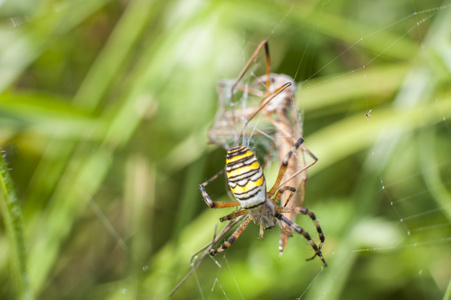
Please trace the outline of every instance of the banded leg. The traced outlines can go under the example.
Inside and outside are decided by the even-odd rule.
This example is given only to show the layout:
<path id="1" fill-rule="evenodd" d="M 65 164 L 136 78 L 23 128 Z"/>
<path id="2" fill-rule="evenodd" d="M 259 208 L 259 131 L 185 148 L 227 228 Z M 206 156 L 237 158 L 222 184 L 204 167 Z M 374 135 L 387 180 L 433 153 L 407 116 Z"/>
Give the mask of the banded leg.
<path id="1" fill-rule="evenodd" d="M 313 161 L 299 170 L 297 171 L 291 176 L 279 185 L 282 186 L 297 176 L 301 173 L 315 164 L 318 160 L 318 159 L 314 154 L 310 152 L 310 150 L 301 143 L 302 144 L 298 147 L 302 149 L 303 153 L 304 152 L 313 159 Z M 279 131 L 284 133 L 287 137 L 288 137 L 292 136 L 282 128 L 281 127 L 277 122 L 268 116 L 264 115 L 266 119 L 274 125 Z M 294 138 L 290 138 L 293 139 L 294 141 Z"/>
<path id="2" fill-rule="evenodd" d="M 287 154 L 284 160 L 281 165 L 276 181 L 271 189 L 268 193 L 268 197 L 271 198 L 276 192 L 279 189 L 281 181 L 287 169 L 288 164 L 289 160 L 293 154 L 300 146 L 303 142 L 303 138 L 299 138 L 299 139 Z M 306 169 L 305 166 L 302 170 L 302 171 Z"/>
<path id="3" fill-rule="evenodd" d="M 278 207 L 276 208 L 278 213 L 292 213 L 301 214 L 309 216 L 314 223 L 319 236 L 320 242 L 318 246 L 319 251 L 322 247 L 324 243 L 325 239 L 325 237 L 319 224 L 314 213 L 310 210 L 308 208 L 298 207 Z"/>
<path id="4" fill-rule="evenodd" d="M 293 196 L 296 191 L 297 190 L 293 187 L 287 186 L 283 186 L 285 187 L 280 188 L 277 192 L 272 201 L 275 204 L 279 201 L 283 193 L 287 191 L 291 192 L 284 206 L 285 207 L 289 202 Z"/>
<path id="5" fill-rule="evenodd" d="M 217 254 L 218 253 L 222 252 L 232 245 L 239 237 L 245 229 L 249 224 L 252 219 L 248 216 L 240 225 L 230 237 L 217 249 L 210 249 L 210 255 L 213 256 Z"/>
<path id="6" fill-rule="evenodd" d="M 323 262 L 325 267 L 327 264 L 322 255 L 321 251 L 313 241 L 310 236 L 309 233 L 304 230 L 299 226 L 284 216 L 279 213 L 276 213 L 275 217 L 283 222 L 289 226 L 291 230 L 296 232 L 304 236 L 304 238 L 308 240 L 309 243 L 314 250 L 315 251 L 315 255 L 307 260 L 311 260 L 315 258 L 317 255 Z"/>
<path id="7" fill-rule="evenodd" d="M 206 186 L 214 180 L 225 171 L 224 170 L 223 168 L 221 171 L 216 174 L 211 178 L 203 183 L 199 185 L 199 189 L 206 204 L 211 208 L 220 208 L 233 207 L 240 206 L 239 202 L 235 200 L 226 202 L 222 202 L 212 201 L 210 196 L 208 194 L 205 189 Z"/>
<path id="8" fill-rule="evenodd" d="M 247 214 L 250 211 L 247 209 L 243 209 L 245 210 L 240 210 L 232 213 L 223 217 L 220 218 L 220 222 L 222 222 L 234 219 L 240 216 Z"/>
<path id="9" fill-rule="evenodd" d="M 305 166 L 301 169 L 297 171 L 291 176 L 279 185 L 281 185 L 281 186 L 285 184 L 295 177 L 297 176 L 301 173 L 315 164 L 318 160 L 318 158 L 309 151 L 304 145 L 300 145 L 300 148 L 312 158 L 313 160 L 312 162 Z"/>

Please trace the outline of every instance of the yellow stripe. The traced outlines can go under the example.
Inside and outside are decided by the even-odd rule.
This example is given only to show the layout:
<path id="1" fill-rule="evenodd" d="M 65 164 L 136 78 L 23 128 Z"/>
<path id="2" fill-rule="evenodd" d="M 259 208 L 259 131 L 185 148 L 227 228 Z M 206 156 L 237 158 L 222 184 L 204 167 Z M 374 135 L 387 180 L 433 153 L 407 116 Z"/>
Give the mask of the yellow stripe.
<path id="1" fill-rule="evenodd" d="M 262 176 L 256 181 L 249 181 L 246 185 L 242 187 L 238 185 L 234 188 L 231 189 L 233 194 L 238 193 L 244 193 L 256 187 L 261 186 L 263 185 L 264 177 Z"/>
<path id="2" fill-rule="evenodd" d="M 232 177 L 246 173 L 250 171 L 256 170 L 260 168 L 259 162 L 257 161 L 254 162 L 254 163 L 248 166 L 243 166 L 234 170 L 227 172 L 227 176 L 228 178 Z"/>
<path id="3" fill-rule="evenodd" d="M 250 157 L 254 155 L 252 152 L 253 151 L 248 150 L 250 151 L 245 152 L 244 154 L 235 156 L 231 158 L 227 158 L 226 160 L 226 164 L 231 163 L 232 163 L 239 160 L 243 158 Z"/>

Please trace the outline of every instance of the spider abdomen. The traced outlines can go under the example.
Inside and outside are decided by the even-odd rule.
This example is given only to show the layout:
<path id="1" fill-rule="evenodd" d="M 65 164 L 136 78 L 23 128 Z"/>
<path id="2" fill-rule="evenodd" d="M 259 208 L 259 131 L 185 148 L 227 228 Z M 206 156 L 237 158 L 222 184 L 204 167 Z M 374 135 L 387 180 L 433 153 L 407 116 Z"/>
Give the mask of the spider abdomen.
<path id="1" fill-rule="evenodd" d="M 241 207 L 247 209 L 254 208 L 263 204 L 266 199 L 266 185 L 263 171 L 254 153 L 247 146 L 238 146 L 228 151 L 226 159 L 226 173 L 228 184 L 234 196 L 240 203 Z"/>

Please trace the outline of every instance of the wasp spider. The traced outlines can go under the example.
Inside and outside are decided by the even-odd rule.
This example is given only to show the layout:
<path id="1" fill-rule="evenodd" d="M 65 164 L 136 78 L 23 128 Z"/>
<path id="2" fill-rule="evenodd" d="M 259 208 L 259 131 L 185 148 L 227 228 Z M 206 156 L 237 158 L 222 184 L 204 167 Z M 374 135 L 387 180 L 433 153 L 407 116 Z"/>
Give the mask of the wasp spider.
<path id="1" fill-rule="evenodd" d="M 225 169 L 222 170 L 217 174 L 205 182 L 198 186 L 207 205 L 211 208 L 239 207 L 238 210 L 221 218 L 220 221 L 225 221 L 237 218 L 242 216 L 243 221 L 235 231 L 219 248 L 215 249 L 212 246 L 208 252 L 213 256 L 223 251 L 229 247 L 236 241 L 251 221 L 260 225 L 260 237 L 263 238 L 263 230 L 273 228 L 277 221 L 287 226 L 293 231 L 304 236 L 316 253 L 308 261 L 317 256 L 326 264 L 321 252 L 321 249 L 325 239 L 320 226 L 313 212 L 306 208 L 300 207 L 284 207 L 277 205 L 281 197 L 285 192 L 289 192 L 291 195 L 297 190 L 293 187 L 285 186 L 280 187 L 281 180 L 285 173 L 291 156 L 300 146 L 304 142 L 301 137 L 287 154 L 281 165 L 277 178 L 273 187 L 268 192 L 263 171 L 254 153 L 247 146 L 239 146 L 233 148 L 227 152 Z M 217 202 L 212 200 L 204 188 L 224 172 L 225 170 L 228 184 L 232 193 L 236 200 L 225 202 Z M 317 246 L 311 238 L 309 233 L 283 215 L 285 213 L 291 213 L 308 215 L 314 223 L 318 232 L 320 241 Z"/>

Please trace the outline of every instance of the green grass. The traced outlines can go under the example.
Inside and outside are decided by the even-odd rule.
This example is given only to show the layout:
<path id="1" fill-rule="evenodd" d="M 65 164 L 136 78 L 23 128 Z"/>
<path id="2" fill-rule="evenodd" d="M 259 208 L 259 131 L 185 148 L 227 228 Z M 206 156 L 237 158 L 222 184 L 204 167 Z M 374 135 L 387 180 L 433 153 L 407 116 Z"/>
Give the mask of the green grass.
<path id="1" fill-rule="evenodd" d="M 301 85 L 296 100 L 303 117 L 305 145 L 320 159 L 310 170 L 305 206 L 316 212 L 327 239 L 323 253 L 330 266 L 322 271 L 319 261 L 304 262 L 312 251 L 301 237 L 291 239 L 282 258 L 278 258 L 278 230 L 267 231 L 264 241 L 258 240 L 258 227 L 251 225 L 231 249 L 217 257 L 220 267 L 207 257 L 198 270 L 175 294 L 173 299 L 316 299 L 449 299 L 451 215 L 450 172 L 451 62 L 451 3 L 438 1 L 278 1 L 63 1 L 5 1 L 0 12 L 0 144 L 5 154 L 0 163 L 1 173 L 0 298 L 85 299 L 164 299 L 190 269 L 189 258 L 212 238 L 214 227 L 227 211 L 209 210 L 196 187 L 224 166 L 224 151 L 207 144 L 207 132 L 217 108 L 216 82 L 223 78 L 235 78 L 259 42 L 268 37 L 274 72 L 289 74 Z M 221 181 L 208 189 L 215 199 L 227 199 Z M 296 219 L 308 232 L 315 229 L 304 217 Z M 364 116 L 371 108 L 371 118 Z"/>
<path id="2" fill-rule="evenodd" d="M 10 279 L 15 287 L 15 292 L 19 299 L 31 299 L 33 294 L 29 282 L 27 267 L 27 254 L 25 248 L 23 236 L 23 227 L 24 227 L 22 211 L 12 181 L 7 164 L 2 154 L 0 157 L 0 176 L 1 198 L 0 200 L 3 218 L 8 237 L 8 244 L 11 246 L 9 250 L 10 251 L 11 263 L 12 275 Z"/>

